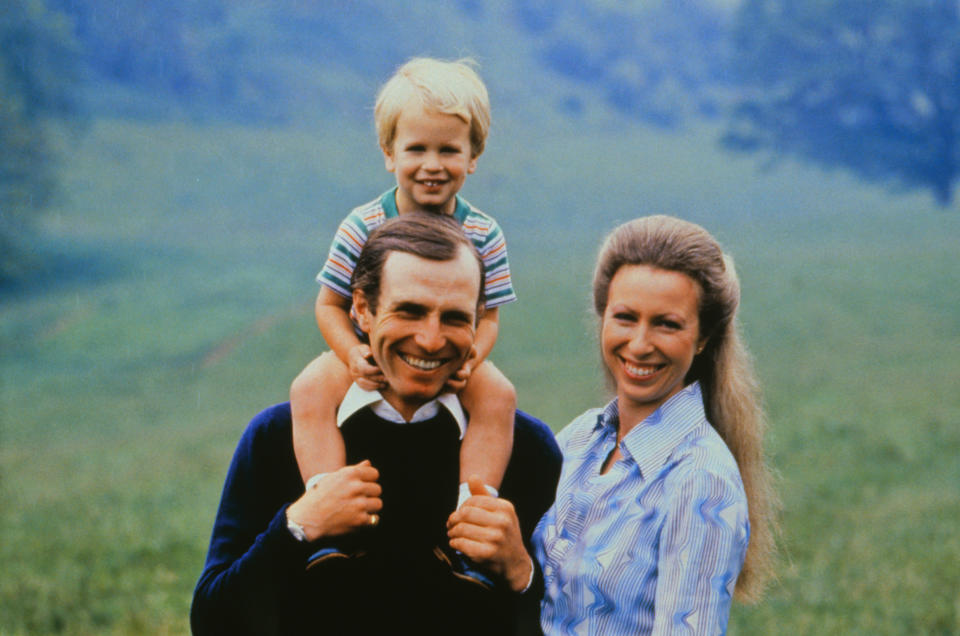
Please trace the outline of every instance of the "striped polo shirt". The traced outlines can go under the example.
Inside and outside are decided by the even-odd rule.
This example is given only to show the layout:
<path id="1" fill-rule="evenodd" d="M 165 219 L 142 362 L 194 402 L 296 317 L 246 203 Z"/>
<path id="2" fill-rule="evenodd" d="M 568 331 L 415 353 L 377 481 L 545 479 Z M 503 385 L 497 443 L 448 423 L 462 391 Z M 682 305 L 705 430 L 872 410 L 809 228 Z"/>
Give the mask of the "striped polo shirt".
<path id="1" fill-rule="evenodd" d="M 351 278 L 359 255 L 371 232 L 389 219 L 399 216 L 395 198 L 396 187 L 368 203 L 354 208 L 339 226 L 330 248 L 326 262 L 316 278 L 317 282 L 345 297 L 351 297 Z M 485 272 L 485 307 L 489 309 L 517 300 L 512 283 L 505 239 L 501 229 L 494 219 L 480 211 L 458 195 L 453 215 L 480 254 Z"/>

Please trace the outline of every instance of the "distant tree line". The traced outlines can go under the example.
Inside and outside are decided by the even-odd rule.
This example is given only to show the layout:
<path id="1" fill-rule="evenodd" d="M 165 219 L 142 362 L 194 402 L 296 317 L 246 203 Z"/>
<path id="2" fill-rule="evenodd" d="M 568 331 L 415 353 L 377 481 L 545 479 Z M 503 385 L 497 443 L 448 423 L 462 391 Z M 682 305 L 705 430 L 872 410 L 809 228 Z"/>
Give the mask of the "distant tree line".
<path id="1" fill-rule="evenodd" d="M 573 0 L 515 0 L 520 23 L 544 42 L 539 49 L 546 68 L 593 86 L 615 108 L 646 123 L 673 128 L 692 116 L 718 117 L 725 122 L 724 144 L 730 149 L 765 153 L 771 160 L 791 154 L 823 165 L 844 167 L 871 181 L 929 190 L 942 207 L 952 203 L 960 165 L 960 1 L 949 0 L 743 0 L 734 12 L 719 3 L 673 0 L 645 3 L 584 3 Z"/>
<path id="2" fill-rule="evenodd" d="M 78 70 L 73 63 L 77 52 L 69 21 L 62 15 L 51 11 L 40 0 L 5 0 L 0 16 L 0 283 L 21 274 L 31 263 L 30 255 L 34 216 L 47 205 L 53 193 L 56 180 L 56 154 L 51 146 L 50 129 L 52 123 L 76 112 L 77 105 L 75 91 Z"/>
<path id="3" fill-rule="evenodd" d="M 811 3 L 792 0 L 744 0 L 734 31 L 733 64 L 741 90 L 734 105 L 726 145 L 749 151 L 764 151 L 772 158 L 789 153 L 827 165 L 843 166 L 870 180 L 928 189 L 942 207 L 951 204 L 960 167 L 960 4 L 955 0 L 820 0 Z"/>
<path id="4" fill-rule="evenodd" d="M 729 88 L 728 45 L 733 16 L 731 11 L 708 1 L 668 0 L 640 3 L 582 2 L 578 0 L 515 0 L 515 12 L 520 25 L 540 41 L 539 62 L 548 70 L 594 86 L 599 96 L 614 109 L 633 119 L 658 127 L 673 128 L 692 117 L 716 117 L 723 111 Z"/>
<path id="5" fill-rule="evenodd" d="M 661 0 L 641 3 L 571 0 L 510 0 L 504 10 L 516 33 L 528 35 L 534 51 L 530 72 L 553 73 L 583 84 L 599 99 L 626 116 L 649 125 L 677 127 L 690 118 L 709 117 L 726 124 L 726 147 L 776 157 L 794 155 L 826 165 L 845 167 L 869 179 L 929 190 L 943 206 L 952 201 L 960 163 L 960 2 L 956 0 L 743 0 L 736 7 L 713 0 Z M 402 24 L 402 15 L 435 15 L 434 6 L 411 1 L 400 5 L 374 0 L 306 3 L 294 0 L 5 0 L 0 24 L 0 281 L 22 267 L 32 219 L 50 201 L 56 181 L 56 159 L 49 136 L 50 123 L 83 114 L 158 118 L 229 119 L 253 123 L 282 122 L 291 118 L 299 94 L 306 109 L 330 107 L 340 116 L 368 117 L 357 105 L 368 101 L 372 88 L 408 52 L 396 40 L 413 41 L 420 24 Z M 490 8 L 484 0 L 458 0 L 442 17 L 465 28 Z M 559 104 L 572 116 L 584 108 L 578 97 Z M 369 37 L 378 33 L 401 34 L 396 38 Z"/>

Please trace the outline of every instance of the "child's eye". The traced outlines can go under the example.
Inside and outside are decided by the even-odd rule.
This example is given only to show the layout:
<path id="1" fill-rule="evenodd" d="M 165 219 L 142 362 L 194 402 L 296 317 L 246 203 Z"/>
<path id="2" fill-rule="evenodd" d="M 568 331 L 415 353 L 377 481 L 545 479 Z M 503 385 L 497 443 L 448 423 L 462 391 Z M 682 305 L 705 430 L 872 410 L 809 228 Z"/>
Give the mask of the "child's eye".
<path id="1" fill-rule="evenodd" d="M 612 315 L 615 320 L 626 322 L 630 322 L 634 321 L 634 315 L 627 312 L 617 312 Z"/>
<path id="2" fill-rule="evenodd" d="M 425 147 L 421 145 L 412 145 L 405 148 L 409 152 L 423 152 L 425 149 Z"/>

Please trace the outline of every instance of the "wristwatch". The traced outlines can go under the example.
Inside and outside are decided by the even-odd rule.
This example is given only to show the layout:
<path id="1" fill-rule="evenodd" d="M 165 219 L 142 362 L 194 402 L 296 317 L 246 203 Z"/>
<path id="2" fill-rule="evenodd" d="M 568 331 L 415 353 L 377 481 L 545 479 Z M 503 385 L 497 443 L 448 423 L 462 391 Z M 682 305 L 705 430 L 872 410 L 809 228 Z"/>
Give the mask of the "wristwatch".
<path id="1" fill-rule="evenodd" d="M 306 542 L 308 539 L 303 526 L 288 517 L 287 518 L 287 526 L 288 530 L 295 539 L 300 542 Z"/>

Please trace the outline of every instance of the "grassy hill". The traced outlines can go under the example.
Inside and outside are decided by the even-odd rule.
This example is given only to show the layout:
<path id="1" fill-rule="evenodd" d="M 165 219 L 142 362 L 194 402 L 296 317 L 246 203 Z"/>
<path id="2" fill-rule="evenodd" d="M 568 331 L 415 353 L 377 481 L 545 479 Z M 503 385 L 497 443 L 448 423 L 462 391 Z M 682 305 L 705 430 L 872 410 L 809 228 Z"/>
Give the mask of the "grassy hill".
<path id="1" fill-rule="evenodd" d="M 46 275 L 5 297 L 0 309 L 2 435 L 0 449 L 0 633 L 185 633 L 192 586 L 199 575 L 225 469 L 243 426 L 257 410 L 285 398 L 291 377 L 323 346 L 311 316 L 315 274 L 337 221 L 351 207 L 390 186 L 366 126 L 321 125 L 298 129 L 100 121 L 69 153 L 62 199 L 47 220 Z M 744 290 L 743 322 L 761 370 L 772 420 L 771 449 L 784 501 L 781 580 L 758 607 L 733 606 L 731 634 L 948 634 L 960 630 L 960 538 L 960 393 L 957 386 L 960 333 L 956 254 L 960 217 L 935 210 L 924 196 L 891 196 L 844 177 L 788 164 L 772 174 L 715 149 L 716 130 L 706 127 L 670 135 L 597 123 L 540 128 L 504 117 L 464 194 L 500 219 L 508 237 L 521 301 L 505 309 L 495 359 L 519 388 L 520 405 L 557 428 L 605 398 L 588 301 L 590 270 L 599 239 L 618 222 L 646 213 L 670 213 L 701 222 L 736 256 Z"/>

